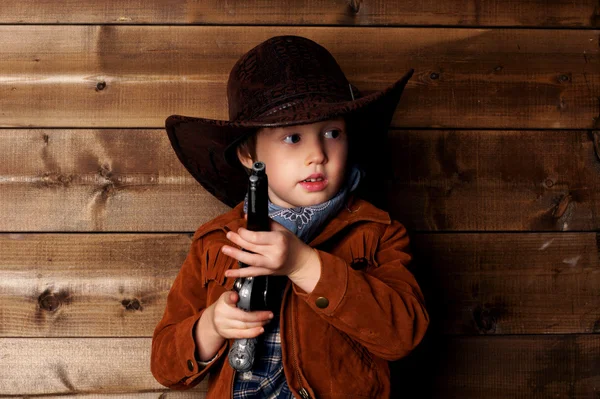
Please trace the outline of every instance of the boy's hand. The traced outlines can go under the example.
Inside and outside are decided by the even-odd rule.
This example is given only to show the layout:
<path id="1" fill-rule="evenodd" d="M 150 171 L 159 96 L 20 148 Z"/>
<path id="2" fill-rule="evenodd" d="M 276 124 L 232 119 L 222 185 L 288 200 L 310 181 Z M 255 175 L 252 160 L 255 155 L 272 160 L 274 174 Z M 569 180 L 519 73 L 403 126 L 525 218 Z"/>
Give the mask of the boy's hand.
<path id="1" fill-rule="evenodd" d="M 236 307 L 239 297 L 235 291 L 227 291 L 221 295 L 215 304 L 212 313 L 212 323 L 217 334 L 223 338 L 228 339 L 253 338 L 261 334 L 264 330 L 263 326 L 267 324 L 273 317 L 272 311 L 257 311 L 247 312 Z"/>
<path id="2" fill-rule="evenodd" d="M 240 228 L 237 233 L 232 231 L 227 233 L 227 237 L 230 241 L 251 252 L 246 252 L 231 246 L 222 246 L 222 252 L 248 265 L 244 268 L 228 270 L 225 275 L 229 278 L 269 275 L 286 275 L 295 283 L 301 286 L 305 291 L 310 292 L 320 277 L 320 262 L 315 251 L 283 226 L 271 220 L 271 231 L 259 232 Z"/>

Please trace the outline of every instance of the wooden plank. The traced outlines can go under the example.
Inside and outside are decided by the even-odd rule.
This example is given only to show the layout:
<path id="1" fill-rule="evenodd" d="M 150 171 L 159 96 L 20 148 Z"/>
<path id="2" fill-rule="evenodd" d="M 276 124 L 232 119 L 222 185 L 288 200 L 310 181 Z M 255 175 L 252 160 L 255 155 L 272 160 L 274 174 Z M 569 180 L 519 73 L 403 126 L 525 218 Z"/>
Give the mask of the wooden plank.
<path id="1" fill-rule="evenodd" d="M 231 67 L 242 54 L 269 37 L 281 34 L 303 35 L 315 40 L 331 50 L 352 83 L 366 92 L 385 88 L 412 66 L 415 70 L 392 124 L 403 127 L 522 128 L 591 128 L 599 122 L 598 99 L 600 95 L 600 60 L 597 30 L 496 29 L 287 27 L 115 26 L 108 25 L 96 26 L 0 25 L 0 40 L 3 44 L 3 56 L 0 60 L 0 127 L 161 127 L 169 114 L 199 115 L 210 118 L 226 119 L 225 85 Z"/>
<path id="2" fill-rule="evenodd" d="M 415 259 L 413 270 L 426 296 L 428 309 L 431 314 L 432 330 L 448 334 L 547 334 L 570 333 L 600 333 L 600 236 L 596 233 L 518 233 L 500 234 L 490 233 L 486 234 L 413 234 L 411 238 Z"/>
<path id="3" fill-rule="evenodd" d="M 50 23 L 159 24 L 235 24 L 245 25 L 258 24 L 295 25 L 422 25 L 576 27 L 599 27 L 600 10 L 595 0 L 559 1 L 548 2 L 540 0 L 523 2 L 518 0 L 501 1 L 495 0 L 481 0 L 476 3 L 466 0 L 456 0 L 441 2 L 425 2 L 414 0 L 372 0 L 356 1 L 358 8 L 352 8 L 347 0 L 301 0 L 290 2 L 279 0 L 250 0 L 238 2 L 175 0 L 167 4 L 158 0 L 139 2 L 121 0 L 115 1 L 69 0 L 58 2 L 43 0 L 26 1 L 4 0 L 0 7 L 0 23 Z"/>
<path id="4" fill-rule="evenodd" d="M 592 231 L 600 228 L 600 162 L 595 145 L 600 132 L 568 131 L 493 131 L 391 130 L 390 135 L 392 174 L 387 186 L 388 208 L 393 216 L 413 230 L 426 231 Z M 201 188 L 178 161 L 163 130 L 115 130 L 8 129 L 0 131 L 0 152 L 5 157 L 0 166 L 0 232 L 48 231 L 194 231 L 197 227 L 229 209 Z"/>
<path id="5" fill-rule="evenodd" d="M 475 337 L 434 337 L 423 343 L 409 358 L 395 364 L 392 373 L 392 380 L 398 382 L 393 385 L 391 397 L 432 398 L 491 399 L 545 399 L 550 398 L 573 399 L 588 399 L 596 397 L 600 386 L 600 335 L 574 335 L 542 336 L 529 336 Z"/>
<path id="6" fill-rule="evenodd" d="M 550 397 L 582 399 L 591 398 L 600 383 L 600 367 L 598 353 L 600 349 L 600 335 L 566 335 L 559 336 L 466 337 L 439 338 L 422 351 L 433 350 L 424 357 L 427 369 L 417 368 L 407 374 L 393 374 L 394 390 L 402 392 L 417 388 L 422 397 L 443 398 L 453 397 L 468 398 L 545 398 Z M 3 355 L 3 366 L 0 370 L 0 389 L 4 395 L 43 395 L 130 394 L 138 392 L 158 391 L 161 387 L 149 372 L 150 338 L 124 338 L 40 339 L 0 338 L 0 351 Z M 204 381 L 197 389 L 200 398 L 205 394 L 206 386 Z M 415 370 L 422 371 L 413 379 L 407 379 Z"/>
<path id="7" fill-rule="evenodd" d="M 150 371 L 150 360 L 151 338 L 114 338 L 110 339 L 94 338 L 70 339 L 48 338 L 40 339 L 6 338 L 0 340 L 0 351 L 3 365 L 0 369 L 0 390 L 2 396 L 19 395 L 28 397 L 38 395 L 78 395 L 91 394 L 108 395 L 142 393 L 147 395 L 157 392 L 153 397 L 159 398 L 166 389 L 155 380 Z M 208 383 L 204 381 L 193 390 L 197 397 L 204 398 Z M 192 396 L 188 394 L 180 396 L 174 395 L 175 398 Z"/>
<path id="8" fill-rule="evenodd" d="M 2 130 L 0 139 L 4 160 L 0 166 L 0 230 L 9 231 L 151 231 L 182 230 L 193 231 L 201 224 L 230 209 L 205 191 L 181 165 L 170 145 L 165 130 L 96 130 L 92 131 L 54 130 Z"/>
<path id="9" fill-rule="evenodd" d="M 392 131 L 390 148 L 397 156 L 391 156 L 393 179 L 388 190 L 388 201 L 393 215 L 411 228 L 421 230 L 495 231 L 502 230 L 535 231 L 558 230 L 596 230 L 600 225 L 600 155 L 597 144 L 600 131 L 469 131 L 411 130 L 407 131 Z"/>
<path id="10" fill-rule="evenodd" d="M 0 236 L 0 246 L 4 254 L 0 263 L 0 319 L 5 322 L 0 325 L 0 336 L 51 336 L 55 337 L 78 336 L 143 336 L 150 337 L 165 309 L 167 294 L 190 248 L 191 238 L 188 234 L 128 235 L 103 234 L 99 235 L 63 235 L 7 234 Z"/>
<path id="11" fill-rule="evenodd" d="M 411 234 L 415 262 L 412 268 L 426 295 L 428 309 L 432 316 L 432 330 L 445 334 L 535 334 L 600 333 L 600 274 L 598 233 L 513 233 L 508 234 Z M 169 289 L 189 249 L 190 237 L 186 234 L 3 234 L 0 238 L 0 335 L 4 337 L 150 337 L 164 310 Z"/>

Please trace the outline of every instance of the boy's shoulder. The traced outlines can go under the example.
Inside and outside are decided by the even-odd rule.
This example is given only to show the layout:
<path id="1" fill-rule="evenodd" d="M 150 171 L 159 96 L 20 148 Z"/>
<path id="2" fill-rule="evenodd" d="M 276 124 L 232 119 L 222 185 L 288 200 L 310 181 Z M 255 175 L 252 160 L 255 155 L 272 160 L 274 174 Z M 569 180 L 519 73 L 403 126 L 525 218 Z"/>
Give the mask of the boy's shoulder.
<path id="1" fill-rule="evenodd" d="M 359 197 L 352 196 L 349 200 L 336 216 L 326 223 L 316 238 L 312 241 L 311 245 L 316 246 L 323 243 L 340 232 L 349 239 L 355 239 L 359 241 L 366 235 L 382 238 L 387 235 L 392 231 L 404 228 L 401 224 L 391 218 L 388 212 L 377 207 L 371 203 Z"/>
<path id="2" fill-rule="evenodd" d="M 364 221 L 364 220 L 382 224 L 390 224 L 392 221 L 388 212 L 379 208 L 370 202 L 359 197 L 351 196 L 345 207 L 338 216 L 350 223 L 357 221 Z"/>
<path id="3" fill-rule="evenodd" d="M 393 219 L 388 212 L 378 207 L 366 200 L 357 197 L 350 202 L 346 209 L 340 212 L 347 225 L 354 225 L 361 230 L 367 230 L 384 235 L 392 231 L 401 230 L 405 230 L 405 226 L 398 221 Z"/>

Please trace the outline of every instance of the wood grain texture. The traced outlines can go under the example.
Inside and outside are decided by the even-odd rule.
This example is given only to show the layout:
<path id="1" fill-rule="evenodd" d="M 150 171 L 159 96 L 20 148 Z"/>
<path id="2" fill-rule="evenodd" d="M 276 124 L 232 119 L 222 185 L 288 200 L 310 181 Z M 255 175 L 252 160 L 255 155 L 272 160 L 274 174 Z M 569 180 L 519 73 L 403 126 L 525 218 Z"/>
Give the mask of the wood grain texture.
<path id="1" fill-rule="evenodd" d="M 416 388 L 422 397 L 443 398 L 453 397 L 462 398 L 546 398 L 550 397 L 587 399 L 592 397 L 600 381 L 600 366 L 597 354 L 600 349 L 600 335 L 565 335 L 561 336 L 528 336 L 468 338 L 456 337 L 438 340 L 422 348 L 437 351 L 435 357 L 427 359 L 427 371 L 418 367 L 412 370 L 424 372 L 411 378 L 413 374 L 392 374 L 393 388 L 402 392 Z M 124 338 L 40 339 L 0 338 L 0 351 L 3 355 L 3 365 L 0 369 L 0 389 L 5 396 L 57 395 L 113 394 L 132 395 L 137 392 L 147 395 L 162 389 L 149 372 L 150 338 Z M 207 391 L 204 381 L 196 390 L 200 398 Z"/>
<path id="2" fill-rule="evenodd" d="M 225 2 L 217 0 L 194 1 L 190 0 L 161 1 L 155 0 L 145 2 L 120 0 L 116 1 L 70 0 L 58 2 L 46 0 L 23 1 L 5 0 L 0 6 L 0 23 L 61 23 L 138 24 L 229 24 L 251 25 L 255 24 L 300 25 L 448 25 L 471 26 L 523 26 L 558 27 L 599 27 L 600 8 L 595 0 L 559 1 L 512 1 L 483 0 L 475 2 L 464 0 L 455 0 L 440 2 L 426 2 L 414 0 L 366 0 L 355 2 L 360 5 L 353 9 L 347 0 L 302 0 L 287 2 L 280 0 L 254 0 Z"/>
<path id="3" fill-rule="evenodd" d="M 391 215 L 413 230 L 430 231 L 592 231 L 600 228 L 600 162 L 596 143 L 600 131 L 391 130 L 389 134 L 392 171 L 385 191 Z M 194 231 L 197 227 L 229 209 L 205 191 L 180 164 L 163 130 L 111 129 L 88 130 L 38 129 L 0 130 L 0 151 L 5 158 L 0 167 L 0 232 L 39 231 Z"/>
<path id="4" fill-rule="evenodd" d="M 392 397 L 491 399 L 600 398 L 600 45 L 600 3 L 596 0 L 459 0 L 439 1 L 359 0 L 353 10 L 348 0 L 244 1 L 4 0 L 0 4 L 0 233 L 0 298 L 0 398 L 186 399 L 206 396 L 206 381 L 190 392 L 169 391 L 154 380 L 149 369 L 151 335 L 164 310 L 167 293 L 189 249 L 192 230 L 228 209 L 200 187 L 176 159 L 164 132 L 164 119 L 173 113 L 227 120 L 225 86 L 229 71 L 239 56 L 270 36 L 295 33 L 315 40 L 331 50 L 352 83 L 366 93 L 386 87 L 411 67 L 416 69 L 392 122 L 390 155 L 392 175 L 385 186 L 392 216 L 409 226 L 415 260 L 411 266 L 425 294 L 432 322 L 425 339 L 409 357 L 392 364 Z"/>
<path id="5" fill-rule="evenodd" d="M 570 333 L 600 333 L 600 241 L 598 233 L 523 233 L 513 234 L 480 233 L 476 234 L 415 234 L 411 235 L 415 261 L 413 270 L 425 294 L 432 322 L 432 330 L 446 334 L 468 335 L 475 334 L 543 334 Z"/>
<path id="6" fill-rule="evenodd" d="M 0 351 L 3 365 L 0 369 L 0 390 L 2 396 L 19 395 L 26 396 L 45 395 L 75 395 L 92 394 L 116 396 L 126 394 L 141 393 L 146 395 L 168 390 L 155 380 L 150 371 L 151 338 L 114 338 L 110 339 L 94 338 L 72 339 L 38 339 L 6 338 L 0 340 Z M 196 395 L 202 399 L 205 395 L 207 385 L 204 380 L 198 387 L 194 388 Z M 157 394 L 153 397 L 161 397 Z"/>
<path id="7" fill-rule="evenodd" d="M 392 381 L 398 381 L 393 386 L 391 397 L 432 398 L 440 399 L 451 398 L 479 399 L 483 398 L 502 399 L 510 398 L 521 399 L 536 399 L 559 398 L 590 399 L 596 397 L 600 383 L 600 335 L 577 335 L 573 334 L 553 336 L 451 337 L 433 337 L 421 345 L 413 355 L 418 355 L 396 363 L 392 372 Z"/>
<path id="8" fill-rule="evenodd" d="M 535 334 L 600 333 L 600 274 L 598 233 L 520 233 L 511 234 L 411 234 L 415 262 L 412 268 L 427 298 L 428 309 L 432 316 L 432 330 L 444 334 Z M 165 308 L 168 291 L 189 249 L 190 237 L 186 234 L 6 234 L 0 236 L 0 330 L 0 337 L 150 337 Z"/>
<path id="9" fill-rule="evenodd" d="M 412 229 L 450 231 L 498 231 L 596 230 L 600 225 L 600 155 L 596 142 L 599 131 L 485 131 L 396 130 L 390 132 L 393 177 L 387 190 L 391 213 Z"/>
<path id="10" fill-rule="evenodd" d="M 269 37 L 282 34 L 297 34 L 316 40 L 332 52 L 353 84 L 365 92 L 383 89 L 399 78 L 411 67 L 417 71 L 408 85 L 393 121 L 394 126 L 412 127 L 513 128 L 591 128 L 599 123 L 600 61 L 597 30 L 397 28 L 282 27 L 118 26 L 106 25 L 70 26 L 0 25 L 0 40 L 3 44 L 3 56 L 0 60 L 0 127 L 161 127 L 169 114 L 193 115 L 227 120 L 225 85 L 231 67 L 242 54 Z"/>
<path id="11" fill-rule="evenodd" d="M 0 336 L 78 337 L 93 336 L 141 336 L 150 337 L 165 309 L 167 294 L 190 248 L 191 238 L 188 234 L 128 235 L 109 234 L 95 235 L 55 235 L 9 234 L 0 236 L 0 248 L 4 254 L 0 264 L 0 319 L 5 322 L 0 324 Z"/>
<path id="12" fill-rule="evenodd" d="M 164 130 L 0 130 L 0 139 L 4 160 L 0 166 L 0 231 L 50 231 L 54 230 L 73 231 L 151 231 L 182 230 L 193 231 L 201 224 L 230 209 L 205 191 L 185 169 L 176 157 Z"/>

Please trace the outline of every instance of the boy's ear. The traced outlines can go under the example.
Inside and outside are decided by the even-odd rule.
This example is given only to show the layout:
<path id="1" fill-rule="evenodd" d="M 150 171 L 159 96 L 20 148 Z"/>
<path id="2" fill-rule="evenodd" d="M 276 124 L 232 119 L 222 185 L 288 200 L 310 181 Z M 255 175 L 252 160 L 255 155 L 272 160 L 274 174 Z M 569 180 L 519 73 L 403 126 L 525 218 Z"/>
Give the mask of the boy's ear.
<path id="1" fill-rule="evenodd" d="M 236 152 L 237 156 L 241 164 L 248 169 L 252 169 L 253 162 L 252 158 L 246 153 L 245 155 L 238 146 L 236 150 Z"/>

